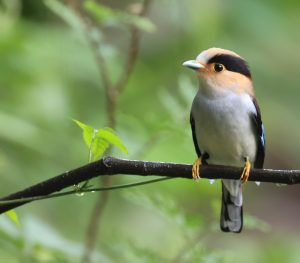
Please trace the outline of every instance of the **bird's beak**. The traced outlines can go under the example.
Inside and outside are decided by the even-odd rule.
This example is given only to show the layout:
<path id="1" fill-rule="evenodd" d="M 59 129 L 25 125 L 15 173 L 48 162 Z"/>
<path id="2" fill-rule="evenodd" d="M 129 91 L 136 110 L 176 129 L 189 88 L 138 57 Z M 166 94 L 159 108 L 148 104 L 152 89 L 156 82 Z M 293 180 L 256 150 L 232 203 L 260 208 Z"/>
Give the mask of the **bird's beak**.
<path id="1" fill-rule="evenodd" d="M 185 61 L 182 65 L 186 67 L 190 68 L 194 70 L 200 70 L 204 68 L 205 68 L 205 66 L 199 62 L 195 60 L 188 60 L 190 61 Z"/>

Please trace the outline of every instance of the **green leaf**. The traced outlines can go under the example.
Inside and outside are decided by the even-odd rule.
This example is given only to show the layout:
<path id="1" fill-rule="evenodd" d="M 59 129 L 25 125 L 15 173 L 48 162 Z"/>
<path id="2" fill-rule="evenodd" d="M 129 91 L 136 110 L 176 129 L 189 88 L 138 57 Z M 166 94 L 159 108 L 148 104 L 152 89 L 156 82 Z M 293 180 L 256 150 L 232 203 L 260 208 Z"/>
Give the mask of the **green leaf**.
<path id="1" fill-rule="evenodd" d="M 83 131 L 83 137 L 86 144 L 89 149 L 91 145 L 93 140 L 94 135 L 97 131 L 92 127 L 85 124 L 77 120 L 73 119 L 73 120 Z"/>
<path id="2" fill-rule="evenodd" d="M 61 2 L 57 0 L 44 0 L 44 3 L 50 10 L 61 18 L 67 23 L 75 29 L 81 30 L 82 31 L 84 27 L 79 17 L 69 8 Z"/>
<path id="3" fill-rule="evenodd" d="M 91 14 L 100 22 L 103 22 L 115 19 L 118 17 L 118 12 L 114 10 L 103 5 L 99 4 L 92 0 L 88 0 L 84 2 L 84 8 Z"/>
<path id="4" fill-rule="evenodd" d="M 155 26 L 151 21 L 151 20 L 145 17 L 143 17 L 135 15 L 128 14 L 124 14 L 123 17 L 123 22 L 126 23 L 130 24 L 140 29 L 150 33 L 155 31 Z"/>
<path id="5" fill-rule="evenodd" d="M 117 147 L 123 152 L 126 154 L 128 154 L 128 151 L 126 147 L 123 143 L 122 141 L 111 128 L 103 128 L 98 131 L 96 135 L 96 138 L 99 138 L 97 137 L 104 139 L 111 144 L 115 145 Z"/>
<path id="6" fill-rule="evenodd" d="M 19 226 L 21 225 L 17 214 L 14 210 L 10 210 L 4 214 L 14 223 L 18 226 Z"/>
<path id="7" fill-rule="evenodd" d="M 99 158 L 104 155 L 105 151 L 107 150 L 109 146 L 109 142 L 108 142 L 104 139 L 96 135 L 95 134 L 95 138 L 94 138 L 91 151 L 92 151 L 92 157 L 91 159 L 95 160 Z"/>
<path id="8" fill-rule="evenodd" d="M 136 27 L 142 30 L 149 32 L 154 32 L 155 28 L 154 24 L 147 18 L 136 15 L 131 14 L 117 10 L 112 9 L 106 6 L 100 4 L 93 0 L 88 0 L 84 2 L 84 7 L 99 23 L 112 25 L 114 24 L 118 25 L 123 24 L 128 24 Z"/>
<path id="9" fill-rule="evenodd" d="M 90 155 L 89 157 L 90 161 L 95 160 L 101 157 L 105 152 L 108 148 L 110 144 L 112 144 L 119 148 L 122 151 L 128 155 L 128 151 L 122 141 L 111 128 L 96 129 L 77 120 L 73 120 L 83 131 L 83 137 L 86 144 L 90 151 Z"/>

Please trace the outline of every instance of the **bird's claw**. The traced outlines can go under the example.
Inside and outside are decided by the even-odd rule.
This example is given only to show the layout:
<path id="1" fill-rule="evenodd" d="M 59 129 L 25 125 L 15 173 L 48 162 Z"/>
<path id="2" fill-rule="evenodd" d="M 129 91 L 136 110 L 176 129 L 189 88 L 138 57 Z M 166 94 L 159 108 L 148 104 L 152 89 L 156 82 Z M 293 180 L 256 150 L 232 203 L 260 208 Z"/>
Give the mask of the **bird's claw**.
<path id="1" fill-rule="evenodd" d="M 194 180 L 199 180 L 200 178 L 200 166 L 202 165 L 202 161 L 201 157 L 197 159 L 194 163 L 192 169 L 192 176 Z"/>
<path id="2" fill-rule="evenodd" d="M 241 180 L 243 184 L 247 182 L 249 177 L 251 168 L 251 164 L 248 158 L 246 158 L 246 159 L 243 171 L 241 175 L 240 180 Z"/>

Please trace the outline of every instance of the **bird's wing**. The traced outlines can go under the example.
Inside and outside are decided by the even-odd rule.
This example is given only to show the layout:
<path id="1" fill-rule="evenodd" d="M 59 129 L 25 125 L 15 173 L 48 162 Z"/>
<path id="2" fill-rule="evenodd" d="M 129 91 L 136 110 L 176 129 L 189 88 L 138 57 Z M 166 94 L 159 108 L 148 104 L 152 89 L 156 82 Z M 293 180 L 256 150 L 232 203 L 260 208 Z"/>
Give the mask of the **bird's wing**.
<path id="1" fill-rule="evenodd" d="M 260 109 L 257 102 L 255 98 L 252 98 L 252 100 L 256 110 L 256 112 L 251 113 L 251 118 L 255 134 L 256 134 L 257 138 L 257 148 L 256 157 L 254 163 L 254 167 L 257 168 L 262 168 L 263 166 L 265 155 L 265 140 L 264 127 L 262 122 L 261 117 Z"/>
<path id="2" fill-rule="evenodd" d="M 192 115 L 192 112 L 190 115 L 190 123 L 192 131 L 192 135 L 195 148 L 196 152 L 199 158 L 201 155 L 201 151 L 199 145 L 197 141 L 195 127 L 195 123 L 194 119 Z"/>

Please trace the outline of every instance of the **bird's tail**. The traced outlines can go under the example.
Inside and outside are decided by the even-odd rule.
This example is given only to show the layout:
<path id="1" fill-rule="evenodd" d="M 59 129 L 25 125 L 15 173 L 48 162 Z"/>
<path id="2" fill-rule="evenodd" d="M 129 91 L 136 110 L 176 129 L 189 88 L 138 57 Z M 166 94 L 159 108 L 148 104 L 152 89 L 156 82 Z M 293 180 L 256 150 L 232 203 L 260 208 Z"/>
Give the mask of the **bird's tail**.
<path id="1" fill-rule="evenodd" d="M 222 180 L 222 203 L 220 223 L 221 230 L 225 232 L 231 232 L 240 233 L 242 230 L 243 224 L 242 191 L 242 186 L 240 181 L 234 180 Z"/>

